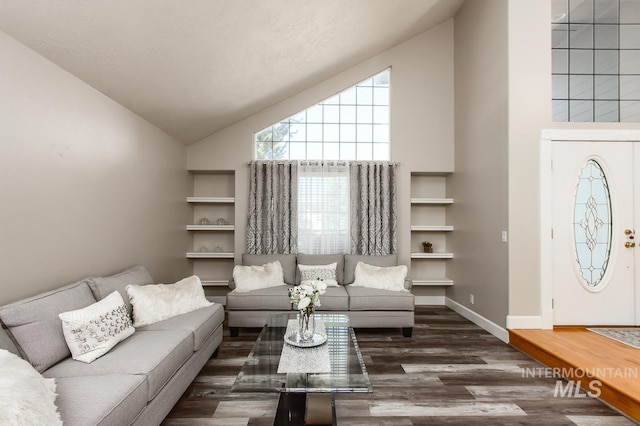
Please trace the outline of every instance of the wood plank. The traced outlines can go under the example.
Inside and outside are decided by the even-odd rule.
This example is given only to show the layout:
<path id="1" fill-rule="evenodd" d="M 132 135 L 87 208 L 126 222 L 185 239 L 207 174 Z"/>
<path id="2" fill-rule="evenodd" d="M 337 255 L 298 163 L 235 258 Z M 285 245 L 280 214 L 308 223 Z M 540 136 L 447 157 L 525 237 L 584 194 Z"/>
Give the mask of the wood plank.
<path id="1" fill-rule="evenodd" d="M 573 423 L 587 425 L 632 425 L 631 421 L 599 400 L 592 398 L 556 398 L 553 393 L 557 378 L 524 377 L 524 368 L 544 368 L 541 364 L 444 306 L 418 306 L 416 310 L 413 337 L 403 338 L 399 329 L 356 329 L 356 334 L 374 391 L 360 394 L 346 393 L 336 395 L 336 413 L 339 425 L 450 425 L 471 424 L 475 426 L 492 425 L 565 425 Z M 232 381 L 252 348 L 260 329 L 242 329 L 239 337 L 231 339 L 227 328 L 216 358 L 210 360 L 165 420 L 164 425 L 243 424 L 254 426 L 273 425 L 279 393 L 230 393 Z"/>
<path id="2" fill-rule="evenodd" d="M 552 330 L 509 330 L 511 344 L 549 367 L 558 369 L 557 373 L 569 380 L 580 381 L 584 389 L 599 389 L 601 393 L 600 398 L 640 422 L 640 351 L 587 330 L 583 327 L 557 327 Z"/>

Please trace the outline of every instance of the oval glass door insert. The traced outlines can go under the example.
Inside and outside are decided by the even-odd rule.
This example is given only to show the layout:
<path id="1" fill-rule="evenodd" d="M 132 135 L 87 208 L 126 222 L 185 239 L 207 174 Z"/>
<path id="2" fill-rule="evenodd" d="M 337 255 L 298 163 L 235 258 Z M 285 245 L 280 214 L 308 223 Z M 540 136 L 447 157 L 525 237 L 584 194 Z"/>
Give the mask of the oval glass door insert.
<path id="1" fill-rule="evenodd" d="M 579 273 L 579 278 L 587 287 L 595 290 L 600 284 L 605 274 L 609 261 L 612 243 L 612 217 L 610 193 L 607 179 L 603 170 L 599 163 L 593 159 L 589 159 L 581 170 L 576 190 L 574 208 L 574 238 L 575 252 Z"/>

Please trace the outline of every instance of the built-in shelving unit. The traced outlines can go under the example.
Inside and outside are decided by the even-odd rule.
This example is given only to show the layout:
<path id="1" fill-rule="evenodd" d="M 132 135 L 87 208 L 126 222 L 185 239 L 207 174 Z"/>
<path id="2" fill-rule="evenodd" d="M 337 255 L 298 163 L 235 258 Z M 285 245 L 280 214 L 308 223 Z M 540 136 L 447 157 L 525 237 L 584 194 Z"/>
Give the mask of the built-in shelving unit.
<path id="1" fill-rule="evenodd" d="M 446 276 L 447 260 L 453 258 L 454 254 L 447 248 L 447 235 L 454 231 L 454 226 L 447 223 L 447 208 L 454 203 L 454 199 L 446 197 L 446 173 L 412 173 L 411 178 L 411 277 L 414 286 L 453 286 L 453 281 Z M 423 252 L 422 241 L 430 241 L 433 245 L 433 253 Z"/>
<path id="2" fill-rule="evenodd" d="M 235 253 L 234 249 L 235 217 L 235 171 L 192 171 L 193 177 L 193 196 L 187 197 L 186 201 L 193 207 L 193 222 L 186 225 L 186 231 L 190 233 L 192 242 L 190 250 L 186 252 L 186 257 L 192 261 L 194 274 L 199 276 L 203 285 L 209 287 L 226 287 L 229 279 L 232 275 Z"/>

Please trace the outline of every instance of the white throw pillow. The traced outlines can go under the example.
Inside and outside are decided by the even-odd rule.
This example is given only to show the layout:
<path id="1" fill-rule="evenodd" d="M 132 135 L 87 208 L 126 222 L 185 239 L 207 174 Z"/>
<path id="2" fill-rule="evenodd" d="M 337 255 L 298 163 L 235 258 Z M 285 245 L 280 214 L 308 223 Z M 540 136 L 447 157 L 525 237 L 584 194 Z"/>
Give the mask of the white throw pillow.
<path id="1" fill-rule="evenodd" d="M 233 270 L 233 277 L 235 284 L 235 292 L 244 292 L 284 285 L 284 276 L 282 266 L 280 262 L 276 261 L 259 266 L 250 266 L 236 265 Z"/>
<path id="2" fill-rule="evenodd" d="M 367 264 L 362 262 L 358 262 L 355 269 L 355 279 L 351 286 L 359 286 L 386 290 L 399 291 L 409 291 L 403 286 L 408 272 L 406 266 L 402 265 L 391 267 L 380 267 Z"/>
<path id="3" fill-rule="evenodd" d="M 338 286 L 336 278 L 336 274 L 337 262 L 325 265 L 305 265 L 299 264 L 298 267 L 300 271 L 301 280 L 301 284 L 306 284 L 319 278 L 321 278 L 327 286 Z"/>
<path id="4" fill-rule="evenodd" d="M 0 425 L 40 425 L 47 426 L 62 425 L 62 420 L 55 404 L 56 394 L 56 384 L 53 378 L 48 379 L 44 378 L 27 362 L 9 351 L 0 349 Z"/>
<path id="5" fill-rule="evenodd" d="M 125 286 L 133 308 L 133 326 L 137 328 L 205 307 L 210 306 L 214 303 L 207 301 L 199 276 L 194 275 L 183 279 L 173 284 L 131 285 Z"/>
<path id="6" fill-rule="evenodd" d="M 120 342 L 133 334 L 135 330 L 133 326 L 122 297 L 118 291 L 114 291 L 103 299 L 85 308 L 62 313 L 58 315 L 62 322 L 63 333 L 73 359 L 88 363 L 93 361 L 106 353 Z"/>

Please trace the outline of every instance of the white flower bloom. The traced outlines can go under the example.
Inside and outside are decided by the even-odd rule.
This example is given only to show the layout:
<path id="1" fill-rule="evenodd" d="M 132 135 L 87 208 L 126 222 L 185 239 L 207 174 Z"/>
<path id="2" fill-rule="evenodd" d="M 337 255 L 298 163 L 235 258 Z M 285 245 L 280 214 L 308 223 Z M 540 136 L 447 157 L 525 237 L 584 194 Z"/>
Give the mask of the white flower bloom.
<path id="1" fill-rule="evenodd" d="M 307 308 L 310 304 L 311 303 L 311 299 L 309 297 L 305 296 L 305 297 L 301 299 L 298 303 L 298 308 L 299 310 L 303 310 Z"/>
<path id="2" fill-rule="evenodd" d="M 315 307 L 321 306 L 320 300 L 319 296 L 325 293 L 327 287 L 323 280 L 317 279 L 294 287 L 289 289 L 289 297 L 292 304 L 296 304 L 298 310 L 302 311 L 310 309 L 312 313 Z"/>

